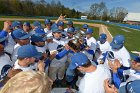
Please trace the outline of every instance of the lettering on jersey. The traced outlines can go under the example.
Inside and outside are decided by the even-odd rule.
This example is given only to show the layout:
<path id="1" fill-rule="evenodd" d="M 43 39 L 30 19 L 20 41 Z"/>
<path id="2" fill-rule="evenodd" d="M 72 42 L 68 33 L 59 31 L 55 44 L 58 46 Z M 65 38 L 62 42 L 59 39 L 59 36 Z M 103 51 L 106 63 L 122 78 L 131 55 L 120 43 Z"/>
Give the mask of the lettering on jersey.
<path id="1" fill-rule="evenodd" d="M 64 49 L 63 45 L 58 45 L 57 47 L 57 51 L 60 52 Z"/>
<path id="2" fill-rule="evenodd" d="M 7 76 L 9 69 L 12 68 L 11 65 L 6 65 L 2 68 L 0 78 L 1 81 L 5 76 Z"/>

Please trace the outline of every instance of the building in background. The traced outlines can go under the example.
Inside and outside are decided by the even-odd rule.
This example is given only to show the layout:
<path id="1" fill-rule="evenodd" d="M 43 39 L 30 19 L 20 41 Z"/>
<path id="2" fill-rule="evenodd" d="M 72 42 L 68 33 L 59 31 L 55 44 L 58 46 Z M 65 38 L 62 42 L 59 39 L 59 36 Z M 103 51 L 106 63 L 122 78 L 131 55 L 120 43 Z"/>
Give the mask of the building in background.
<path id="1" fill-rule="evenodd" d="M 140 25 L 140 13 L 128 13 L 124 19 L 123 21 L 129 24 L 134 25 Z"/>
<path id="2" fill-rule="evenodd" d="M 87 16 L 81 16 L 81 19 L 87 19 Z"/>

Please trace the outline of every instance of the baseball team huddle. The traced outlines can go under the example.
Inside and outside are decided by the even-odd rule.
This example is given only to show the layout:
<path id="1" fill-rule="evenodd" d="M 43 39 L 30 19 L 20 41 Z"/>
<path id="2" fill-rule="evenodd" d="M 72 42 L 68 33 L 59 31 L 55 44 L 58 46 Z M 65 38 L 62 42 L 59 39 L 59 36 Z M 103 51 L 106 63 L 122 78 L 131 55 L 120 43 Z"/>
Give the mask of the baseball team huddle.
<path id="1" fill-rule="evenodd" d="M 140 56 L 135 56 L 132 60 L 128 51 L 124 46 L 125 40 L 125 36 L 117 34 L 119 35 L 114 36 L 110 44 L 107 40 L 107 36 L 105 33 L 101 33 L 98 39 L 94 39 L 94 29 L 86 24 L 83 24 L 81 28 L 79 27 L 74 27 L 73 21 L 66 21 L 67 28 L 64 28 L 64 22 L 65 16 L 60 15 L 60 16 L 54 23 L 49 19 L 45 19 L 45 26 L 42 26 L 39 21 L 34 21 L 32 25 L 28 22 L 12 21 L 14 22 L 6 21 L 5 20 L 3 30 L 0 31 L 0 88 L 1 86 L 0 93 L 51 93 L 52 88 L 59 88 L 66 87 L 67 89 L 65 93 L 140 93 Z M 76 92 L 72 90 L 75 88 Z"/>

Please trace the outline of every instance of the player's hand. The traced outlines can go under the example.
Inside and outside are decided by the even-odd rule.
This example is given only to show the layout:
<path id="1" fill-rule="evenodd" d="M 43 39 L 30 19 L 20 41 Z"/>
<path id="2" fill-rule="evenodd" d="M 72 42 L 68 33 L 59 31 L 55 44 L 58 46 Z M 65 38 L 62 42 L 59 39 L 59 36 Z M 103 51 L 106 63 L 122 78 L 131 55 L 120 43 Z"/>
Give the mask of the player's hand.
<path id="1" fill-rule="evenodd" d="M 65 47 L 66 50 L 69 50 L 70 48 L 68 44 L 66 44 Z"/>
<path id="2" fill-rule="evenodd" d="M 44 60 L 49 56 L 45 53 L 42 54 L 43 58 L 42 60 Z"/>
<path id="3" fill-rule="evenodd" d="M 69 93 L 74 93 L 70 87 L 65 90 Z"/>
<path id="4" fill-rule="evenodd" d="M 9 21 L 5 21 L 4 24 L 3 30 L 8 32 L 10 30 L 10 26 L 13 24 Z"/>
<path id="5" fill-rule="evenodd" d="M 44 72 L 45 67 L 45 63 L 42 61 L 40 59 L 37 65 L 39 71 Z"/>
<path id="6" fill-rule="evenodd" d="M 52 53 L 50 56 L 50 60 L 52 60 L 56 57 L 56 53 Z"/>
<path id="7" fill-rule="evenodd" d="M 85 49 L 85 50 L 89 50 L 90 48 L 88 45 Z"/>
<path id="8" fill-rule="evenodd" d="M 14 68 L 10 69 L 7 75 L 9 78 L 13 77 L 14 76 L 18 73 L 22 71 L 21 69 L 12 69 Z"/>
<path id="9" fill-rule="evenodd" d="M 83 40 L 81 39 L 79 39 L 79 43 L 82 44 L 83 44 Z"/>
<path id="10" fill-rule="evenodd" d="M 99 63 L 101 64 L 104 64 L 104 61 L 102 60 L 101 59 Z"/>
<path id="11" fill-rule="evenodd" d="M 66 15 L 62 16 L 64 15 L 61 14 L 58 19 L 59 20 L 63 21 L 64 20 L 65 20 Z"/>
<path id="12" fill-rule="evenodd" d="M 105 93 L 118 93 L 118 92 L 117 88 L 113 85 L 112 86 L 109 82 L 109 79 L 105 79 L 107 80 L 104 80 L 104 85 Z"/>
<path id="13" fill-rule="evenodd" d="M 110 61 L 108 61 L 108 64 L 110 68 L 111 68 L 114 73 L 116 73 L 119 67 L 120 69 L 121 65 L 121 64 L 118 59 L 115 59 L 114 62 Z"/>

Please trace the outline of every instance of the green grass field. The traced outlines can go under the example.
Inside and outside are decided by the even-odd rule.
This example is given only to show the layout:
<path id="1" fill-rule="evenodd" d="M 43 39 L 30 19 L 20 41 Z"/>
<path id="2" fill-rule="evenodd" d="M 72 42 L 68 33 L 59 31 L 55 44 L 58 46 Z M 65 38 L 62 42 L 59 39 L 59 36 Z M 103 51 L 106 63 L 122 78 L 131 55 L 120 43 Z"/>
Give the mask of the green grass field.
<path id="1" fill-rule="evenodd" d="M 140 51 L 140 31 L 127 28 L 115 26 L 113 25 L 107 25 L 108 27 L 108 29 L 113 36 L 118 35 L 116 34 L 120 34 L 124 35 L 126 40 L 125 41 L 125 45 L 128 50 L 131 51 L 133 50 Z"/>

